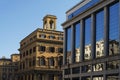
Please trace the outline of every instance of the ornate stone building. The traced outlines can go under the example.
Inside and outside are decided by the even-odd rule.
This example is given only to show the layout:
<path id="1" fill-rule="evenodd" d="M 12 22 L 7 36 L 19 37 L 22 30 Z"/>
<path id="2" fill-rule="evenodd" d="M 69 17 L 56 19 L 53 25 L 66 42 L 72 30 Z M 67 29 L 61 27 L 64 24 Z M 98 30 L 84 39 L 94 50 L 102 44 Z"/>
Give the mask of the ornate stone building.
<path id="1" fill-rule="evenodd" d="M 61 68 L 63 52 L 63 32 L 61 31 L 56 31 L 56 16 L 52 15 L 46 15 L 43 19 L 43 29 L 38 28 L 26 37 L 20 42 L 20 49 L 19 47 L 20 55 L 20 64 L 19 69 L 17 75 L 17 80 L 61 80 L 62 76 L 62 72 L 60 68 Z"/>
<path id="2" fill-rule="evenodd" d="M 4 57 L 0 59 L 0 80 L 16 80 L 16 79 L 15 75 L 18 69 L 18 64 L 20 60 L 20 58 L 19 54 L 12 54 L 11 57 L 11 59 L 9 59 Z"/>

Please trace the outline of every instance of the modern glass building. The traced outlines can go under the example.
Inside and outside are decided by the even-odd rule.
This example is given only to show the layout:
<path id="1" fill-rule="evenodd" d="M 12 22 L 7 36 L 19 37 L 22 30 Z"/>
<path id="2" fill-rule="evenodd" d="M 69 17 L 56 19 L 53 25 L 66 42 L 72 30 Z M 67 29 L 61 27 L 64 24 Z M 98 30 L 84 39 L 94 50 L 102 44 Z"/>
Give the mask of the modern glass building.
<path id="1" fill-rule="evenodd" d="M 79 3 L 66 12 L 67 18 L 66 23 L 65 21 L 62 25 L 64 29 L 64 50 L 63 67 L 62 65 L 63 73 L 63 79 L 66 80 L 120 80 L 120 0 L 84 0 Z"/>

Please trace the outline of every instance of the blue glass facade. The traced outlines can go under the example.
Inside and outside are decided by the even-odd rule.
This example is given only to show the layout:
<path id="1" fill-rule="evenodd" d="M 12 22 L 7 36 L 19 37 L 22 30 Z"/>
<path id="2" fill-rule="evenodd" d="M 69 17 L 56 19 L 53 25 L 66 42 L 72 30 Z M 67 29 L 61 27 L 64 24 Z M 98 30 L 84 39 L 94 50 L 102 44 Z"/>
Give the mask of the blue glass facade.
<path id="1" fill-rule="evenodd" d="M 79 56 L 80 58 L 80 23 L 76 23 L 78 24 L 75 24 L 75 62 L 79 62 L 80 61 Z"/>
<path id="2" fill-rule="evenodd" d="M 94 7 L 90 6 L 89 7 L 85 9 L 86 13 L 85 11 L 84 15 L 80 15 L 80 14 L 83 10 L 84 12 L 84 7 L 82 11 L 81 7 L 79 10 L 81 10 L 75 13 L 72 13 L 72 16 L 68 19 L 72 18 L 72 19 L 67 21 L 63 24 L 64 28 L 67 33 L 66 37 L 65 38 L 67 43 L 66 47 L 65 45 L 63 46 L 68 49 L 67 50 L 64 54 L 68 54 L 69 52 L 72 54 L 70 58 L 71 62 L 68 66 L 65 62 L 65 67 L 63 67 L 65 77 L 63 76 L 65 80 L 69 80 L 70 79 L 75 80 L 73 79 L 84 80 L 88 80 L 86 79 L 93 80 L 98 80 L 96 79 L 103 80 L 119 80 L 120 78 L 120 71 L 119 73 L 120 68 L 119 64 L 120 56 L 120 15 L 120 4 L 119 0 L 91 0 L 90 2 L 83 6 L 89 6 L 92 1 L 98 3 L 96 2 L 101 2 L 95 6 Z M 69 71 L 72 71 L 68 74 L 65 74 L 67 71 L 64 70 L 69 69 Z M 75 72 L 72 70 L 77 70 L 77 69 L 81 71 Z M 71 26 L 72 29 L 69 29 L 68 25 Z M 78 8 L 79 5 L 72 9 Z M 80 60 L 79 59 L 77 64 L 78 55 Z M 78 15 L 78 16 L 73 18 L 71 17 L 75 16 Z M 87 9 L 90 7 L 91 7 L 88 11 Z M 80 53 L 77 53 L 77 49 L 78 51 Z M 90 13 L 92 14 L 87 14 Z M 88 0 L 84 0 L 86 1 Z M 72 41 L 71 39 L 72 37 Z M 75 61 L 76 59 L 76 63 Z"/>
<path id="3" fill-rule="evenodd" d="M 115 3 L 115 4 L 109 6 L 109 55 L 113 55 L 118 53 L 119 51 L 119 33 L 120 35 L 119 26 L 119 17 L 120 19 L 119 14 L 119 3 Z"/>
<path id="4" fill-rule="evenodd" d="M 89 8 L 93 6 L 101 0 L 91 0 L 90 2 L 80 8 L 74 12 L 72 14 L 68 15 L 68 19 L 70 19 L 75 16 L 79 14 Z"/>
<path id="5" fill-rule="evenodd" d="M 96 13 L 96 24 L 95 22 L 96 30 L 96 58 L 99 57 L 103 56 L 104 54 L 103 55 L 104 49 L 104 11 L 103 10 Z"/>
<path id="6" fill-rule="evenodd" d="M 84 47 L 85 49 L 84 52 L 85 50 L 84 59 L 90 59 L 91 51 L 91 17 L 86 19 L 85 20 L 85 47 Z"/>
<path id="7" fill-rule="evenodd" d="M 71 27 L 69 27 L 69 29 L 68 27 L 66 31 L 67 33 L 67 39 L 66 40 L 67 44 L 67 48 L 65 49 L 67 49 L 67 53 L 66 58 L 67 56 L 67 62 L 70 62 L 71 58 L 71 44 L 72 32 Z"/>

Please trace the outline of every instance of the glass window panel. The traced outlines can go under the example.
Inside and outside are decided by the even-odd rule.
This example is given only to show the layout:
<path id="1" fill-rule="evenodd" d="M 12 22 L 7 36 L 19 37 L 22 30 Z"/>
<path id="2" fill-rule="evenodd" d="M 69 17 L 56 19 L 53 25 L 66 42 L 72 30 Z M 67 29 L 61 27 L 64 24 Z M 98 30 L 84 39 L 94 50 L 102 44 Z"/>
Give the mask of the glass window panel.
<path id="1" fill-rule="evenodd" d="M 85 18 L 85 51 L 84 58 L 85 60 L 89 60 L 91 57 L 91 18 L 87 18 L 86 20 Z"/>
<path id="2" fill-rule="evenodd" d="M 118 69 L 119 67 L 119 60 L 115 61 L 107 62 L 107 70 Z"/>
<path id="3" fill-rule="evenodd" d="M 99 64 L 94 64 L 93 67 L 93 71 L 102 71 L 103 69 L 103 65 L 105 64 L 101 63 L 97 63 Z"/>
<path id="4" fill-rule="evenodd" d="M 80 73 L 80 67 L 74 67 L 76 68 L 72 68 L 72 74 L 76 74 Z"/>
<path id="5" fill-rule="evenodd" d="M 109 55 L 112 55 L 120 53 L 119 52 L 119 41 L 118 43 L 119 39 L 119 32 L 120 34 L 119 29 L 119 3 L 116 3 L 112 5 L 109 7 Z"/>
<path id="6" fill-rule="evenodd" d="M 93 80 L 103 80 L 103 77 L 101 76 L 96 76 L 98 77 L 93 77 Z"/>
<path id="7" fill-rule="evenodd" d="M 81 7 L 80 8 L 69 15 L 68 14 L 68 19 L 70 19 L 75 16 L 79 14 L 89 8 L 93 6 L 101 0 L 91 0 L 90 2 Z"/>
<path id="8" fill-rule="evenodd" d="M 86 65 L 82 66 L 82 71 L 80 72 L 84 73 L 87 72 L 91 72 L 91 65 Z"/>
<path id="9" fill-rule="evenodd" d="M 117 74 L 111 74 L 113 75 L 108 75 L 107 78 L 107 80 L 119 80 L 119 75 Z"/>
<path id="10" fill-rule="evenodd" d="M 80 61 L 79 57 L 80 59 L 80 23 L 76 23 L 78 24 L 75 24 L 75 62 L 79 62 Z"/>
<path id="11" fill-rule="evenodd" d="M 103 54 L 104 50 L 104 39 L 103 41 L 104 37 L 104 11 L 103 10 L 96 13 L 96 58 L 104 56 L 104 52 Z"/>
<path id="12" fill-rule="evenodd" d="M 71 31 L 72 33 L 71 28 L 68 28 L 67 31 L 67 41 L 66 39 L 67 45 L 67 63 L 71 63 Z"/>

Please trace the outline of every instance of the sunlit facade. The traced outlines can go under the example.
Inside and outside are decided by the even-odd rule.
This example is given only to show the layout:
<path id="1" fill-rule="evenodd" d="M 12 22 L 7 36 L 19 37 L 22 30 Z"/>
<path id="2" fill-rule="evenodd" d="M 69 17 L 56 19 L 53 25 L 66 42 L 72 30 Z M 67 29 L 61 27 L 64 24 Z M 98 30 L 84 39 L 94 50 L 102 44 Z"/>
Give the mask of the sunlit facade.
<path id="1" fill-rule="evenodd" d="M 67 18 L 66 23 L 65 21 L 62 25 L 64 29 L 64 48 L 63 68 L 62 66 L 63 72 L 63 79 L 66 80 L 120 80 L 120 1 L 118 0 L 83 0 L 72 8 L 66 12 Z"/>
<path id="2" fill-rule="evenodd" d="M 56 28 L 56 21 L 57 17 L 53 15 L 46 15 L 43 19 L 43 29 L 37 28 L 39 29 L 37 29 L 27 36 L 22 40 L 21 39 L 19 51 L 20 51 L 20 63 L 18 71 L 16 77 L 17 75 L 17 80 L 61 80 L 62 78 L 62 72 L 61 68 L 63 57 L 63 32 L 61 31 L 57 31 Z"/>

